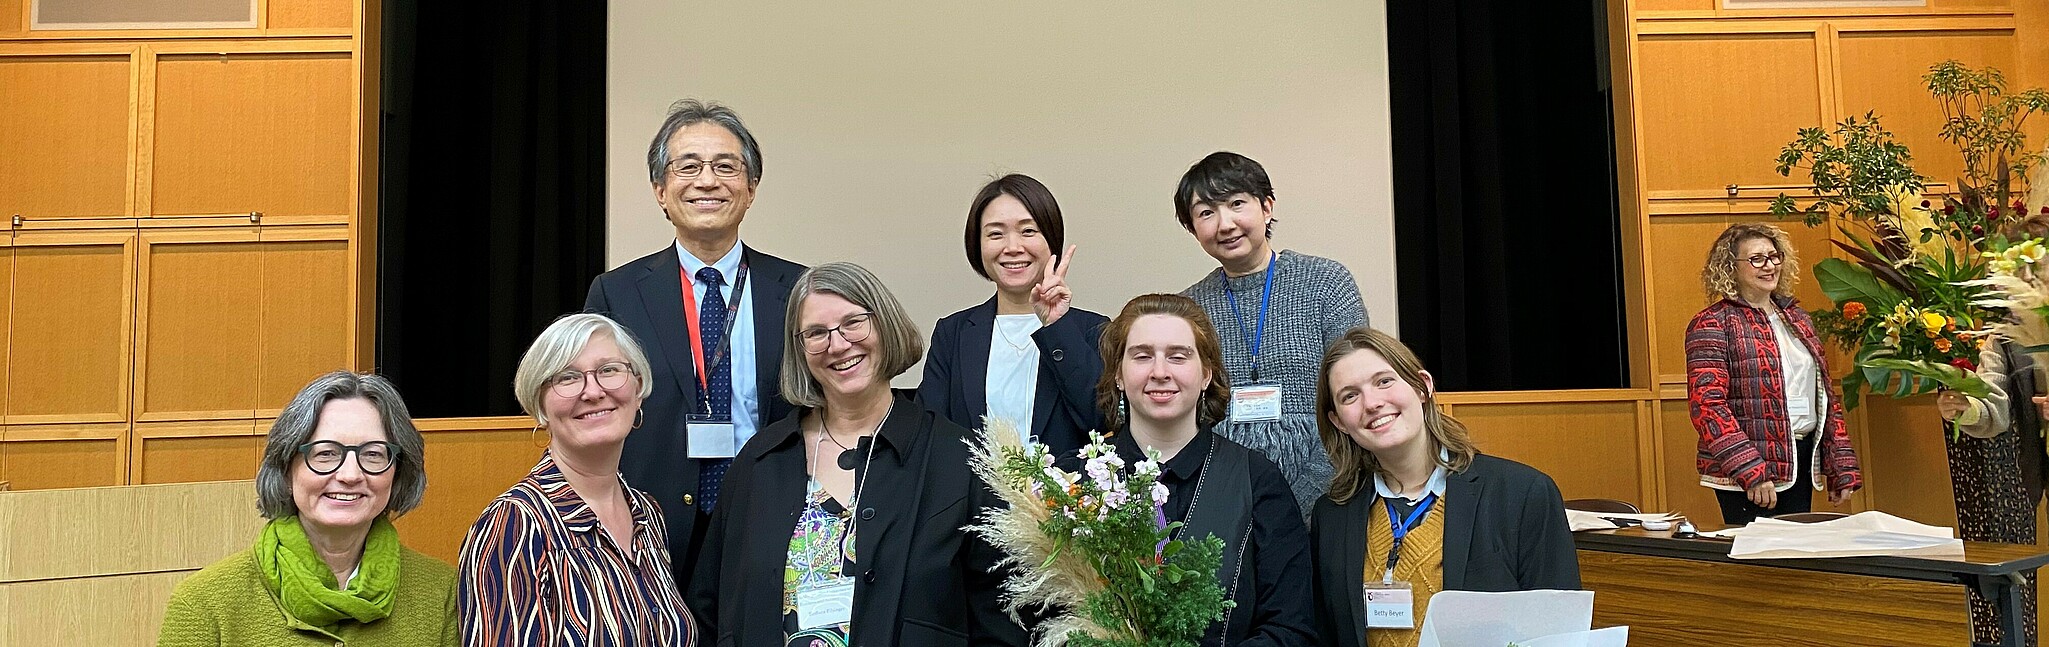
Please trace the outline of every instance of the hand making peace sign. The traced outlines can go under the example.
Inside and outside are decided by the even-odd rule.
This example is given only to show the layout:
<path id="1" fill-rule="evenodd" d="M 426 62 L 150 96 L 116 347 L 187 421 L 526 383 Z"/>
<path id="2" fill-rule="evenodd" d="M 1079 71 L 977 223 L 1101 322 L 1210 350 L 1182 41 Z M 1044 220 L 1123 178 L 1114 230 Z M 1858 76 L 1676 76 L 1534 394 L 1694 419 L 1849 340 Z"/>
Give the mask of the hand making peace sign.
<path id="1" fill-rule="evenodd" d="M 1043 326 L 1050 326 L 1068 312 L 1071 306 L 1072 294 L 1066 283 L 1065 277 L 1075 253 L 1077 247 L 1071 244 L 1056 263 L 1046 265 L 1045 271 L 1039 283 L 1033 287 L 1032 298 L 1032 305 Z"/>

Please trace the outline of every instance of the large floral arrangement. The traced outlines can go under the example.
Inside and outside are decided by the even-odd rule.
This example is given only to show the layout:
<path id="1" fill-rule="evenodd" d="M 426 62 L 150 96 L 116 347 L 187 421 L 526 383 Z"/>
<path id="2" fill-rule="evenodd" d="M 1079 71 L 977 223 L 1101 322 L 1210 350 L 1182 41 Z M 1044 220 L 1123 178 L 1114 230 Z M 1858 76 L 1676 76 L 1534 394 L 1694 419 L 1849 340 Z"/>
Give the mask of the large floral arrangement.
<path id="1" fill-rule="evenodd" d="M 1911 153 L 1882 126 L 1876 114 L 1848 118 L 1830 130 L 1807 128 L 1781 151 L 1776 170 L 1783 176 L 1804 169 L 1813 185 L 1813 199 L 1803 207 L 1783 193 L 1771 205 L 1774 216 L 1801 215 L 1810 227 L 1833 222 L 1845 235 L 1834 241 L 1849 257 L 1824 259 L 1814 267 L 1818 284 L 1835 306 L 1812 312 L 1824 335 L 1851 353 L 1856 367 L 1843 381 L 1845 408 L 1855 408 L 1863 391 L 1901 397 L 1947 388 L 1978 397 L 1987 395 L 1986 385 L 1974 374 L 1978 353 L 1993 323 L 2007 321 L 2009 306 L 1984 281 L 1997 257 L 2012 245 L 1999 233 L 2022 215 L 2025 205 L 2011 198 L 2019 192 L 2012 178 L 2024 177 L 2042 156 L 2026 153 L 2022 127 L 2029 115 L 2049 109 L 2049 94 L 2037 89 L 2008 95 L 2003 77 L 1995 69 L 1976 70 L 1950 60 L 1932 67 L 1922 81 L 1946 113 L 1942 137 L 1956 145 L 1965 159 L 1964 173 L 1951 192 L 1923 198 L 1927 179 L 1913 170 Z"/>
<path id="2" fill-rule="evenodd" d="M 1058 614 L 1042 623 L 1037 644 L 1088 647 L 1195 647 L 1211 623 L 1222 618 L 1229 605 L 1216 576 L 1223 549 L 1222 539 L 1212 536 L 1191 540 L 1176 537 L 1181 522 L 1167 523 L 1161 509 L 1168 495 L 1156 456 L 1128 467 L 1099 433 L 1081 452 L 1085 470 L 1079 474 L 1060 469 L 1044 445 L 1022 442 L 1014 427 L 999 421 L 987 425 L 973 451 L 972 468 L 1009 507 L 986 511 L 979 524 L 969 527 L 1006 553 L 1005 565 L 1014 569 L 1005 582 L 1005 604 L 1014 617 L 1022 610 L 1048 610 Z"/>

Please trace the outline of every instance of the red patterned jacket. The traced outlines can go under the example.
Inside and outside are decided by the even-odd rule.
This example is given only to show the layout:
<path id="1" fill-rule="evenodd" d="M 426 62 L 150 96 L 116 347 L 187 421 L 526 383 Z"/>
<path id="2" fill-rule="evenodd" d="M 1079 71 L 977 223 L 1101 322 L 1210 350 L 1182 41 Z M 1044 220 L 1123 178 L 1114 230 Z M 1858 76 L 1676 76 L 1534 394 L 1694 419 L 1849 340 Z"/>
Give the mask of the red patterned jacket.
<path id="1" fill-rule="evenodd" d="M 1703 485 L 1725 489 L 1746 489 L 1767 479 L 1779 483 L 1793 482 L 1795 444 L 1791 432 L 1780 352 L 1766 312 L 1737 300 L 1723 299 L 1704 308 L 1690 323 L 1685 337 L 1690 418 L 1699 435 L 1697 462 Z M 1843 425 L 1843 411 L 1831 378 L 1828 409 L 1819 429 L 1813 482 L 1831 491 L 1853 490 L 1861 486 L 1860 464 Z M 1795 334 L 1801 338 L 1823 376 L 1830 376 L 1825 352 L 1809 315 L 1790 297 L 1773 297 Z"/>

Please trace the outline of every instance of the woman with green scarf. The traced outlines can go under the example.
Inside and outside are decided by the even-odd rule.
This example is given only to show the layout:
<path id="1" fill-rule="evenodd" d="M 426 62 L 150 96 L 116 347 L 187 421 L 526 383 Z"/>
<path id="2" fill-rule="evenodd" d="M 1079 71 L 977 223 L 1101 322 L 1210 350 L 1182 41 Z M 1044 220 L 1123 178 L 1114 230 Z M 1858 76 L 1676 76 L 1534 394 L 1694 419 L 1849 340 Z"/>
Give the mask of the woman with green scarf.
<path id="1" fill-rule="evenodd" d="M 159 646 L 235 645 L 256 647 L 312 644 L 420 646 L 457 645 L 456 576 L 451 566 L 401 546 L 388 516 L 402 514 L 420 504 L 426 484 L 423 441 L 393 385 L 381 377 L 336 371 L 313 380 L 284 408 L 271 428 L 256 481 L 259 507 L 269 521 L 252 548 L 235 553 L 180 582 L 172 596 L 159 637 Z"/>

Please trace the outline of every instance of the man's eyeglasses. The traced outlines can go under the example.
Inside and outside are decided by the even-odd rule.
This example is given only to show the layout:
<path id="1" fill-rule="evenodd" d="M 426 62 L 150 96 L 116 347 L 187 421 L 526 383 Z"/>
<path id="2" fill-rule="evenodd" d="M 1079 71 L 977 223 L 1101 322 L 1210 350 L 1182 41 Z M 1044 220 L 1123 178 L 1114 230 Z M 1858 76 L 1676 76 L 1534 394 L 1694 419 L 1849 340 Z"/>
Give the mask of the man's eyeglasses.
<path id="1" fill-rule="evenodd" d="M 716 160 L 708 162 L 691 158 L 681 158 L 669 162 L 666 167 L 666 173 L 678 179 L 694 179 L 709 169 L 713 176 L 722 179 L 731 179 L 741 177 L 746 171 L 746 164 L 733 160 Z"/>

